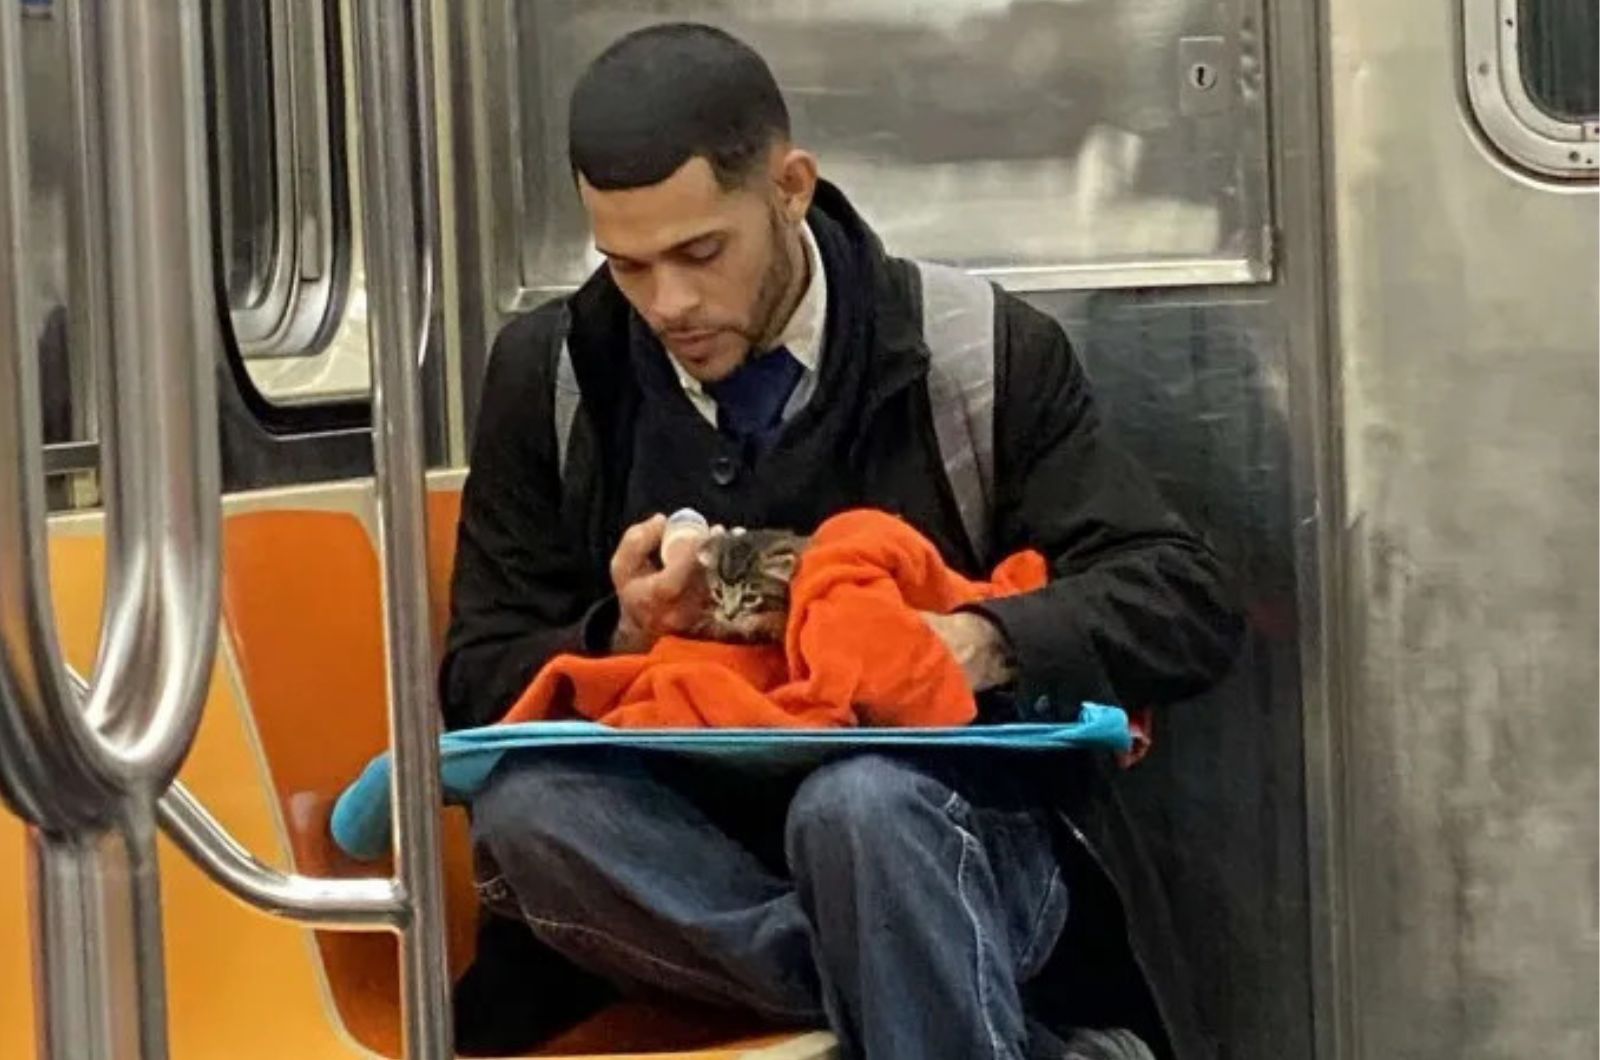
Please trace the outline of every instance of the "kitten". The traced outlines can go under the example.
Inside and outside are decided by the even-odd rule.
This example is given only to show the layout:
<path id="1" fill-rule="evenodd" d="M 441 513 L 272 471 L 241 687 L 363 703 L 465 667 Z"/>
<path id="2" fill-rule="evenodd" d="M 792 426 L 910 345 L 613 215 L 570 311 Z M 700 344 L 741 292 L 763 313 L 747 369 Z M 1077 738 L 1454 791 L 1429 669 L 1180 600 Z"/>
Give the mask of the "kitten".
<path id="1" fill-rule="evenodd" d="M 695 634 L 705 639 L 735 643 L 782 643 L 788 618 L 790 585 L 809 539 L 785 530 L 718 531 L 709 536 L 701 546 L 697 556 L 705 574 L 708 603 Z"/>

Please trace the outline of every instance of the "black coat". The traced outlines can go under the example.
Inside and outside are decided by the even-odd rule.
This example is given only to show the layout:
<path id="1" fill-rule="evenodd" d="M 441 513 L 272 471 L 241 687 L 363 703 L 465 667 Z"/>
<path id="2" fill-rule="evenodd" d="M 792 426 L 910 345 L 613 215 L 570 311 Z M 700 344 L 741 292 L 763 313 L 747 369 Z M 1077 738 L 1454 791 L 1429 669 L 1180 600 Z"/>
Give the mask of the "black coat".
<path id="1" fill-rule="evenodd" d="M 602 269 L 578 292 L 510 323 L 499 336 L 490 359 L 463 507 L 441 695 L 450 728 L 491 723 L 504 713 L 543 663 L 557 653 L 603 651 L 616 617 L 608 579 L 609 558 L 627 524 L 658 510 L 694 506 L 714 521 L 807 531 L 841 507 L 870 506 L 898 513 L 931 537 L 954 567 L 979 575 L 999 556 L 1028 546 L 1046 553 L 1054 577 L 1041 591 L 984 605 L 1013 647 L 1019 671 L 1017 695 L 985 698 L 984 720 L 1069 716 L 1083 700 L 1156 707 L 1194 695 L 1222 676 L 1240 639 L 1241 621 L 1214 553 L 1168 509 L 1148 479 L 1105 432 L 1083 371 L 1059 325 L 1007 293 L 996 297 L 995 477 L 990 556 L 977 556 L 966 537 L 937 445 L 925 382 L 928 362 L 909 268 L 889 256 L 839 192 L 823 184 L 810 219 L 829 277 L 830 302 L 821 377 L 812 399 L 753 467 L 695 411 L 677 387 L 664 355 Z M 1078 953 L 1105 946 L 1104 961 L 1131 954 L 1154 994 L 1064 954 L 1051 980 L 1081 1020 L 1115 1019 L 1151 1032 L 1157 1010 L 1178 1056 L 1206 1055 L 1181 984 L 1162 899 L 1114 796 L 1105 763 L 1085 759 L 1064 770 L 1052 794 L 1064 811 L 1064 858 L 1076 869 L 1075 922 L 1114 925 L 1126 904 L 1129 928 L 1073 941 Z M 563 469 L 558 466 L 553 405 L 557 353 L 566 340 L 583 398 Z M 727 482 L 729 459 L 741 472 Z"/>

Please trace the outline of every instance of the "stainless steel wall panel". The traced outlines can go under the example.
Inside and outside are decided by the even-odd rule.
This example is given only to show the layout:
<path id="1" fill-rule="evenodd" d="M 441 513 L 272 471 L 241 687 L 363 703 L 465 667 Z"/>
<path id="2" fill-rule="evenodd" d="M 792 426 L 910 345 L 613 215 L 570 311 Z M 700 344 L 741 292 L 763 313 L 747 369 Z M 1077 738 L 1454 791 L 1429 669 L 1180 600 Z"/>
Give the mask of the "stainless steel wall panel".
<path id="1" fill-rule="evenodd" d="M 1153 756 L 1120 779 L 1121 792 L 1163 877 L 1183 951 L 1190 960 L 1204 1019 L 1226 1057 L 1264 1059 L 1312 1056 L 1312 1005 L 1300 667 L 1299 588 L 1294 562 L 1293 440 L 1288 416 L 1286 319 L 1276 296 L 1241 299 L 1223 288 L 1180 295 L 1153 292 L 1107 292 L 1029 296 L 1062 322 L 1086 363 L 1098 400 L 1116 436 L 1151 471 L 1169 501 L 1212 540 L 1238 574 L 1250 635 L 1230 677 L 1204 697 L 1161 713 Z"/>
<path id="2" fill-rule="evenodd" d="M 1020 290 L 1255 281 L 1270 275 L 1262 49 L 1257 0 L 1032 0 L 1028 2 L 869 0 L 607 2 L 483 0 L 465 16 L 487 25 L 483 62 L 494 172 L 481 175 L 507 224 L 495 257 L 499 298 L 506 309 L 528 306 L 550 290 L 574 286 L 596 264 L 566 164 L 566 105 L 571 86 L 590 59 L 621 34 L 649 23 L 691 18 L 723 25 L 767 56 L 786 91 L 801 142 L 820 151 L 826 174 L 839 181 L 897 251 L 983 270 Z"/>
<path id="3" fill-rule="evenodd" d="M 1465 1058 L 1594 1055 L 1597 1048 L 1596 767 L 1597 319 L 1600 202 L 1592 192 L 1554 191 L 1513 174 L 1475 139 L 1463 114 L 1455 5 L 1346 0 L 1327 9 L 1335 358 L 1342 387 L 1345 590 L 1339 605 L 1348 646 L 1339 761 L 1345 901 L 1336 914 L 1345 928 L 1355 1057 Z"/>

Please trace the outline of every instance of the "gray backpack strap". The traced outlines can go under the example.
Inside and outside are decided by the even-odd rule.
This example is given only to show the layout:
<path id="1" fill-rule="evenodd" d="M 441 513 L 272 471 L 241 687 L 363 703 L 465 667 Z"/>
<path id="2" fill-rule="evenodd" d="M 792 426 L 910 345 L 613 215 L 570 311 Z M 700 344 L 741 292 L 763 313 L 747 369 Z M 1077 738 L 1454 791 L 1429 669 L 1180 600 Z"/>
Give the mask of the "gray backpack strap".
<path id="1" fill-rule="evenodd" d="M 557 357 L 553 399 L 553 420 L 557 450 L 558 470 L 563 482 L 566 476 L 567 458 L 577 413 L 582 396 L 574 368 L 568 340 L 563 337 Z"/>
<path id="2" fill-rule="evenodd" d="M 923 337 L 930 354 L 928 388 L 934 426 L 946 475 L 952 489 L 967 536 L 981 562 L 989 562 L 990 528 L 994 497 L 994 427 L 996 392 L 995 290 L 989 283 L 953 267 L 919 262 L 914 264 L 920 276 Z"/>

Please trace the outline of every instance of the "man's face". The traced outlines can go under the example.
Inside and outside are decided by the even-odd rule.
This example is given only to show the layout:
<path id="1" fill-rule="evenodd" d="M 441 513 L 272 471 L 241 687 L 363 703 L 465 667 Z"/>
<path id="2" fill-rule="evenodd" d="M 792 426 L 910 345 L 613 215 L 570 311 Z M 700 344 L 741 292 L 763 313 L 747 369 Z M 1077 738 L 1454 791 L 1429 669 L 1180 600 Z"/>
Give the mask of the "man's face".
<path id="1" fill-rule="evenodd" d="M 709 163 L 697 156 L 656 186 L 604 192 L 578 180 L 598 251 L 605 256 L 616 284 L 684 371 L 703 383 L 723 380 L 743 364 L 755 344 L 771 341 L 775 314 L 792 284 L 794 269 L 790 246 L 796 235 L 778 183 L 766 171 L 731 191 L 720 186 Z"/>

